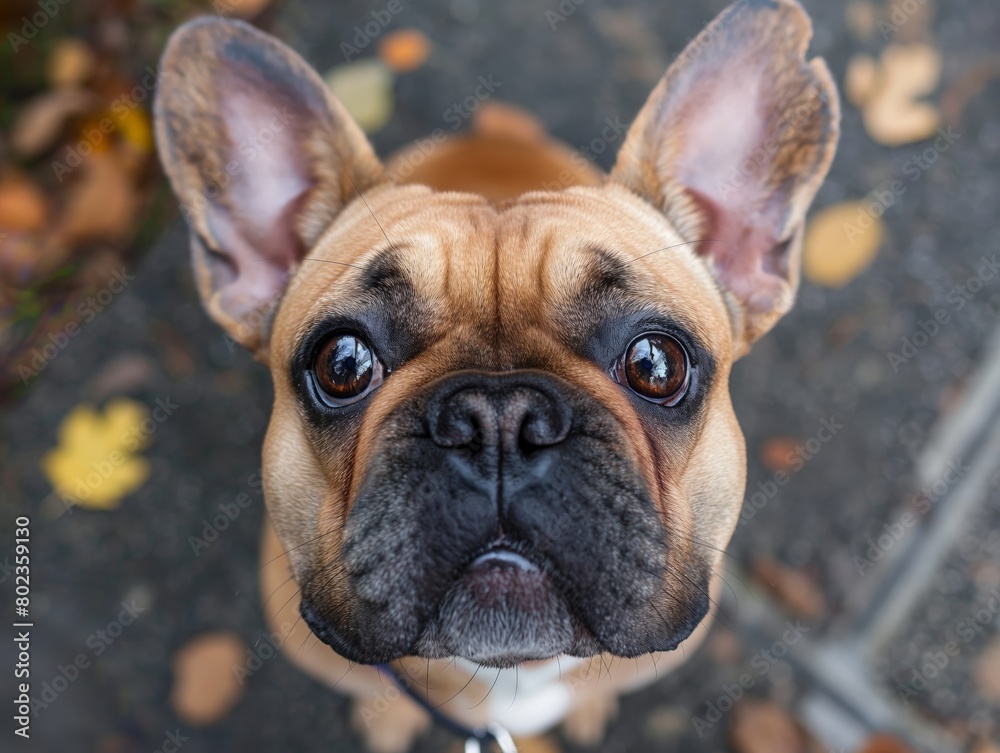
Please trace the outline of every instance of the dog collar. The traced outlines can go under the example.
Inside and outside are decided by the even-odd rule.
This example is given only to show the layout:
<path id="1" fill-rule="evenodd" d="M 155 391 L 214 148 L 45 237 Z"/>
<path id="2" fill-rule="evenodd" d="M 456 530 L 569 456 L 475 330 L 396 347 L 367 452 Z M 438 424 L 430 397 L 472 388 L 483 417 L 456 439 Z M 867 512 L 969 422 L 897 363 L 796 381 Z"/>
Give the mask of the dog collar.
<path id="1" fill-rule="evenodd" d="M 495 743 L 501 753 L 518 753 L 517 748 L 510 734 L 500 725 L 492 722 L 482 727 L 471 728 L 459 723 L 430 704 L 426 699 L 416 692 L 387 664 L 377 664 L 375 669 L 388 675 L 400 690 L 429 713 L 433 721 L 458 736 L 465 738 L 464 753 L 482 753 L 484 744 Z"/>

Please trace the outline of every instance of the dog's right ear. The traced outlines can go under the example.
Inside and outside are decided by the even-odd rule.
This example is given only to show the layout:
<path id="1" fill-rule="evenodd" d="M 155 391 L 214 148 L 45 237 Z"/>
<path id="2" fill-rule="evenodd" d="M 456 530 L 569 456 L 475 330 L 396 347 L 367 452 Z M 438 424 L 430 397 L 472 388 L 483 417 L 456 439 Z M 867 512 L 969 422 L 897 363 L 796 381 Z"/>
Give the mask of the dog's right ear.
<path id="1" fill-rule="evenodd" d="M 195 272 L 199 291 L 210 315 L 237 341 L 249 349 L 259 360 L 267 362 L 269 318 L 293 270 L 342 208 L 356 196 L 382 179 L 382 168 L 365 135 L 311 67 L 284 44 L 242 22 L 200 19 L 180 27 L 169 40 L 163 57 L 161 81 L 155 107 L 156 133 L 160 157 L 191 229 Z"/>

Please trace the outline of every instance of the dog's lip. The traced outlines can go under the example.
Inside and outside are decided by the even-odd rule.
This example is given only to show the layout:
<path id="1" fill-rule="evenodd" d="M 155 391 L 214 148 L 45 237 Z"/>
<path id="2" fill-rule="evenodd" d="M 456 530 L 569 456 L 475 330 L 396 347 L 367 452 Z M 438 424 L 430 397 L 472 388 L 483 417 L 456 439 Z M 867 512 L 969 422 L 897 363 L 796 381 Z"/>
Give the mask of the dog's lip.
<path id="1" fill-rule="evenodd" d="M 489 569 L 511 569 L 529 572 L 538 572 L 540 568 L 512 549 L 505 547 L 496 547 L 476 557 L 469 566 L 468 570 L 471 572 Z"/>

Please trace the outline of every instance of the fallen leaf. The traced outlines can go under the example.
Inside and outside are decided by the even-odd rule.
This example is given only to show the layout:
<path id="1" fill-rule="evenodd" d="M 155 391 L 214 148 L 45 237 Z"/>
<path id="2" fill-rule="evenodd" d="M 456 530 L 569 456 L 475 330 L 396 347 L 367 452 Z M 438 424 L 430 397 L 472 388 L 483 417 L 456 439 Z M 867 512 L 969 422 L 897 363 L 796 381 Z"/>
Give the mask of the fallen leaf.
<path id="1" fill-rule="evenodd" d="M 880 248 L 884 233 L 884 226 L 880 216 L 875 216 L 868 202 L 852 201 L 827 207 L 812 217 L 806 229 L 803 251 L 803 275 L 815 284 L 833 288 L 843 287 L 871 264 Z"/>
<path id="2" fill-rule="evenodd" d="M 970 752 L 971 753 L 1000 753 L 1000 744 L 995 743 L 985 740 L 975 743 Z"/>
<path id="3" fill-rule="evenodd" d="M 826 613 L 827 607 L 824 595 L 818 584 L 802 572 L 789 567 L 772 556 L 764 554 L 754 560 L 752 570 L 757 581 L 771 592 L 784 606 L 793 615 L 811 620 L 817 619 Z"/>
<path id="4" fill-rule="evenodd" d="M 771 701 L 743 701 L 735 707 L 731 726 L 729 731 L 731 744 L 737 753 L 804 753 L 806 741 L 797 723 L 785 709 Z"/>
<path id="5" fill-rule="evenodd" d="M 230 711 L 243 694 L 243 686 L 239 681 L 235 670 L 245 663 L 246 646 L 236 633 L 225 632 L 202 634 L 189 641 L 175 654 L 173 662 L 174 682 L 170 698 L 171 706 L 179 718 L 186 723 L 195 726 L 206 726 L 217 721 Z"/>
<path id="6" fill-rule="evenodd" d="M 715 664 L 734 664 L 742 659 L 743 653 L 743 645 L 738 635 L 731 630 L 717 623 L 706 643 L 706 651 Z"/>
<path id="7" fill-rule="evenodd" d="M 763 442 L 760 449 L 760 458 L 762 463 L 768 470 L 775 471 L 789 472 L 795 467 L 797 460 L 795 453 L 799 448 L 800 443 L 797 439 L 790 437 L 772 437 Z"/>
<path id="8" fill-rule="evenodd" d="M 1000 56 L 993 56 L 980 61 L 967 70 L 941 95 L 941 108 L 943 116 L 946 122 L 956 126 L 960 123 L 964 110 L 968 103 L 982 91 L 991 80 L 1000 76 Z"/>
<path id="9" fill-rule="evenodd" d="M 427 59 L 433 47 L 432 43 L 424 33 L 415 29 L 402 29 L 388 34 L 379 43 L 377 52 L 378 56 L 389 69 L 398 72 L 407 72 L 419 68 Z"/>
<path id="10" fill-rule="evenodd" d="M 134 187 L 126 165 L 116 151 L 90 154 L 80 166 L 81 176 L 70 190 L 68 199 L 59 216 L 53 235 L 54 241 L 60 245 L 75 246 L 83 242 L 97 239 L 122 240 L 131 228 L 139 207 L 139 195 Z"/>
<path id="11" fill-rule="evenodd" d="M 980 695 L 992 703 L 1000 704 L 1000 636 L 995 636 L 976 660 L 973 678 Z"/>
<path id="12" fill-rule="evenodd" d="M 845 92 L 849 100 L 857 107 L 862 108 L 869 99 L 876 89 L 878 78 L 878 67 L 874 57 L 865 53 L 857 53 L 849 59 L 845 76 Z"/>
<path id="13" fill-rule="evenodd" d="M 941 122 L 941 116 L 936 106 L 918 100 L 937 88 L 942 66 L 940 51 L 932 45 L 923 43 L 908 44 L 889 44 L 881 55 L 875 90 L 863 107 L 863 122 L 868 133 L 876 142 L 889 146 L 897 146 L 921 140 L 934 134 Z"/>
<path id="14" fill-rule="evenodd" d="M 71 88 L 60 88 L 51 90 L 36 96 L 22 106 L 11 130 L 10 147 L 21 156 L 27 159 L 33 158 L 53 147 L 61 135 L 69 118 L 86 112 L 94 106 L 95 98 L 91 93 Z"/>
<path id="15" fill-rule="evenodd" d="M 28 232 L 38 230 L 45 224 L 48 212 L 45 195 L 31 179 L 16 173 L 7 173 L 0 181 L 0 232 L 19 231 Z"/>
<path id="16" fill-rule="evenodd" d="M 360 61 L 335 67 L 326 74 L 325 81 L 344 106 L 364 131 L 371 133 L 379 130 L 387 123 L 394 109 L 393 74 L 381 61 L 373 59 Z"/>
<path id="17" fill-rule="evenodd" d="M 93 72 L 95 62 L 93 53 L 88 45 L 80 39 L 67 38 L 56 41 L 48 62 L 48 78 L 51 84 L 56 87 L 66 87 L 75 86 L 83 83 L 90 77 Z"/>
<path id="18" fill-rule="evenodd" d="M 140 487 L 148 479 L 150 468 L 147 460 L 134 454 L 149 444 L 149 435 L 142 430 L 142 423 L 150 417 L 146 405 L 130 399 L 118 398 L 108 403 L 102 414 L 89 404 L 78 404 L 61 422 L 58 432 L 58 446 L 42 457 L 41 467 L 56 492 L 66 500 L 87 508 L 107 510 L 117 508 L 121 498 Z"/>
<path id="19" fill-rule="evenodd" d="M 895 738 L 891 736 L 883 734 L 877 734 L 868 739 L 858 753 L 915 753 L 912 748 Z"/>
<path id="20" fill-rule="evenodd" d="M 118 131 L 124 141 L 142 152 L 148 152 L 152 150 L 154 143 L 153 137 L 152 122 L 148 113 L 143 107 L 139 106 L 120 112 L 111 111 L 110 116 L 115 123 Z"/>

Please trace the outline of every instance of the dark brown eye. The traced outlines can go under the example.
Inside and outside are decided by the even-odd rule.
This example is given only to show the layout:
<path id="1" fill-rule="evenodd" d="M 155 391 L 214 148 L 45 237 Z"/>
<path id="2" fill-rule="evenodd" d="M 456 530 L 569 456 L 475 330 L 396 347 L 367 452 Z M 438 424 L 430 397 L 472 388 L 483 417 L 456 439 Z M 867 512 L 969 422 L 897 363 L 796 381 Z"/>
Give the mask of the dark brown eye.
<path id="1" fill-rule="evenodd" d="M 670 406 L 677 404 L 687 391 L 690 371 L 686 351 L 678 341 L 666 334 L 651 333 L 640 336 L 631 343 L 619 364 L 620 375 L 631 389 L 642 397 L 651 401 Z"/>
<path id="2" fill-rule="evenodd" d="M 342 404 L 358 399 L 382 382 L 382 366 L 366 342 L 356 335 L 349 333 L 341 333 L 332 337 L 322 348 L 317 357 L 314 369 L 318 384 L 325 395 L 336 404 Z"/>

